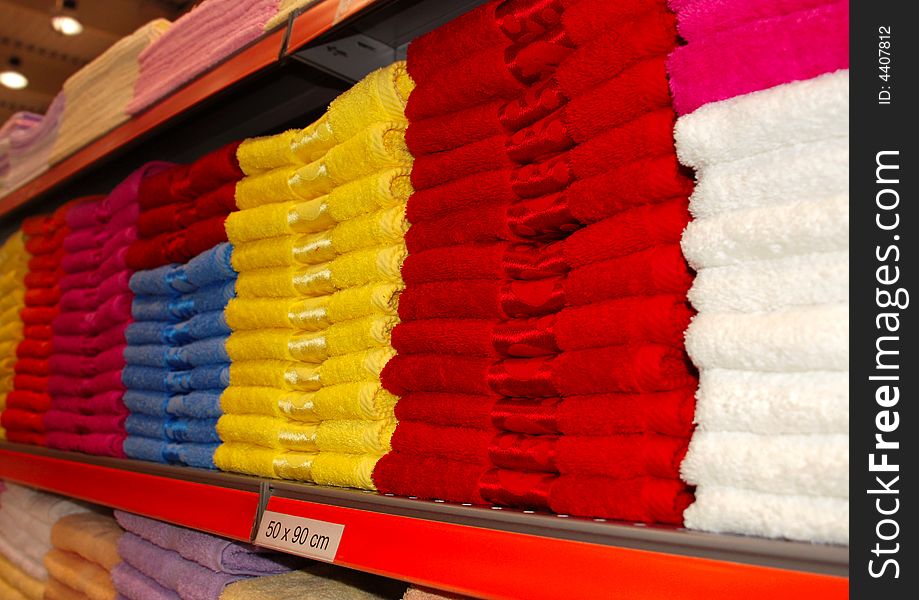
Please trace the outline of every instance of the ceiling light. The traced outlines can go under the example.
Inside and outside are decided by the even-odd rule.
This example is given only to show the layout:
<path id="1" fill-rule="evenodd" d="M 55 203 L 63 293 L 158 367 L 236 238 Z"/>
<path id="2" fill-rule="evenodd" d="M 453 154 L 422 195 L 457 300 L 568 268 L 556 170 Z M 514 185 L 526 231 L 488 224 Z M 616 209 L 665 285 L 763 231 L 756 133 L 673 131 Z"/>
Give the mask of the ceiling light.
<path id="1" fill-rule="evenodd" d="M 8 68 L 0 73 L 0 84 L 8 88 L 17 90 L 25 88 L 28 84 L 28 79 L 19 69 L 21 62 L 18 57 L 14 56 L 9 59 Z"/>
<path id="2" fill-rule="evenodd" d="M 57 0 L 51 21 L 53 29 L 62 35 L 73 36 L 80 34 L 83 30 L 83 26 L 76 17 L 77 4 L 76 0 Z"/>

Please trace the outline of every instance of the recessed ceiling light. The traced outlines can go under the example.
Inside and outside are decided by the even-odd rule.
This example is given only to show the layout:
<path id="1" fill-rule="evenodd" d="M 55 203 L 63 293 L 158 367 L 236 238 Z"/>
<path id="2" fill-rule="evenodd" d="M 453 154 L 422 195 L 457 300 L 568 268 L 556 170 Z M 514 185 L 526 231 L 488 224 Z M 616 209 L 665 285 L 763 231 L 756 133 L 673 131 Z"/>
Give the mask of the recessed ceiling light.
<path id="1" fill-rule="evenodd" d="M 76 17 L 77 4 L 76 0 L 57 0 L 51 22 L 53 29 L 62 35 L 73 36 L 80 34 L 84 30 L 83 26 Z"/>
<path id="2" fill-rule="evenodd" d="M 14 56 L 9 59 L 8 68 L 0 73 L 0 84 L 8 88 L 17 90 L 27 87 L 28 83 L 28 79 L 19 69 L 21 62 L 18 57 Z"/>

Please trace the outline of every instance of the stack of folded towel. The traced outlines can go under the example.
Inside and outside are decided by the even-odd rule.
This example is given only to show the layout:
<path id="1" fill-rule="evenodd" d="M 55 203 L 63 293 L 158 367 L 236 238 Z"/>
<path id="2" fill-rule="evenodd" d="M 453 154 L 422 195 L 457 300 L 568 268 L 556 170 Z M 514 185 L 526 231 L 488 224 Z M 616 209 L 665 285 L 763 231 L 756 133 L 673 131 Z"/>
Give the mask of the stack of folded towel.
<path id="1" fill-rule="evenodd" d="M 52 547 L 52 529 L 56 522 L 71 515 L 88 513 L 89 508 L 81 504 L 56 496 L 33 490 L 13 483 L 6 482 L 0 496 L 0 598 L 41 600 L 47 592 L 49 573 L 45 566 L 44 557 Z"/>
<path id="2" fill-rule="evenodd" d="M 62 91 L 54 99 L 38 124 L 9 132 L 9 166 L 1 189 L 5 192 L 12 190 L 47 170 L 49 165 L 49 158 L 57 137 L 61 116 L 65 107 L 65 95 Z"/>
<path id="3" fill-rule="evenodd" d="M 137 114 L 164 96 L 235 52 L 261 35 L 265 24 L 277 12 L 279 0 L 205 0 L 177 20 L 169 30 L 140 54 L 140 66 L 132 100 L 126 109 L 129 114 Z"/>
<path id="4" fill-rule="evenodd" d="M 45 444 L 45 425 L 43 416 L 51 406 L 49 391 L 52 349 L 51 324 L 58 312 L 61 294 L 60 281 L 64 238 L 68 234 L 65 218 L 70 205 L 65 205 L 51 215 L 28 218 L 24 221 L 22 230 L 26 238 L 25 249 L 31 256 L 24 280 L 25 288 L 24 307 L 20 313 L 22 325 L 22 338 L 17 347 L 12 390 L 7 396 L 5 408 L 0 419 L 10 441 L 41 445 Z"/>
<path id="5" fill-rule="evenodd" d="M 396 322 L 396 299 L 401 286 L 400 268 L 404 258 L 404 202 L 410 192 L 409 173 L 411 158 L 405 146 L 404 102 L 413 86 L 401 62 L 372 73 L 332 103 L 326 115 L 307 129 L 246 141 L 239 149 L 240 164 L 247 175 L 237 186 L 236 200 L 240 210 L 227 218 L 227 234 L 234 245 L 233 266 L 238 270 L 237 297 L 227 307 L 227 320 L 233 330 L 226 347 L 231 360 L 230 385 L 224 393 L 218 431 L 224 443 L 215 454 L 216 465 L 225 470 L 342 486 L 372 488 L 371 472 L 379 457 L 388 450 L 394 423 L 392 408 L 395 398 L 380 388 L 379 373 L 393 354 L 389 335 Z"/>
<path id="6" fill-rule="evenodd" d="M 399 353 L 383 370 L 384 387 L 400 397 L 392 452 L 379 462 L 373 477 L 380 491 L 460 502 L 486 503 L 635 521 L 678 523 L 691 497 L 678 472 L 692 428 L 694 377 L 681 345 L 690 314 L 685 297 L 691 278 L 678 244 L 688 218 L 685 202 L 692 184 L 679 173 L 672 137 L 673 121 L 665 67 L 666 56 L 677 44 L 674 18 L 661 1 L 563 1 L 541 11 L 526 11 L 529 2 L 508 0 L 488 3 L 409 45 L 408 68 L 417 85 L 409 100 L 407 142 L 415 157 L 412 175 L 415 192 L 408 202 L 407 258 L 402 273 L 405 283 L 392 343 Z"/>
<path id="7" fill-rule="evenodd" d="M 44 592 L 44 600 L 72 600 L 76 599 L 115 600 L 117 593 L 111 579 L 111 570 L 121 562 L 117 546 L 123 531 L 108 511 L 101 512 L 83 512 L 62 517 L 52 525 L 50 540 L 53 548 L 42 559 L 49 575 Z"/>
<path id="8" fill-rule="evenodd" d="M 128 119 L 126 108 L 132 98 L 139 71 L 139 54 L 148 46 L 162 35 L 169 28 L 169 22 L 163 19 L 157 19 L 146 24 L 117 42 L 87 65 L 68 78 L 63 85 L 63 93 L 68 100 L 61 116 L 59 132 L 50 155 L 50 163 L 55 163 Z"/>
<path id="9" fill-rule="evenodd" d="M 24 279 L 28 269 L 29 255 L 25 249 L 22 230 L 16 230 L 0 247 L 0 303 L 0 414 L 5 409 L 8 394 L 13 390 L 14 372 L 17 348 L 23 336 L 23 325 L 19 314 L 24 305 L 25 284 Z M 5 429 L 0 424 L 0 439 L 5 439 Z"/>
<path id="10" fill-rule="evenodd" d="M 132 272 L 125 261 L 128 247 L 135 238 L 138 211 L 137 196 L 140 181 L 146 175 L 167 168 L 167 163 L 149 163 L 131 174 L 106 197 L 90 199 L 73 207 L 66 216 L 70 230 L 64 242 L 65 252 L 62 262 L 64 274 L 59 283 L 63 291 L 60 314 L 54 319 L 53 334 L 54 353 L 50 361 L 52 373 L 48 385 L 52 398 L 52 408 L 45 416 L 48 446 L 60 449 L 123 457 L 124 421 L 127 412 L 122 401 L 124 389 L 121 380 L 125 328 L 131 319 L 131 303 L 133 296 L 128 284 Z"/>
<path id="11" fill-rule="evenodd" d="M 228 358 L 225 346 L 230 331 L 223 312 L 228 300 L 233 297 L 236 274 L 230 263 L 232 245 L 223 243 L 180 265 L 174 264 L 134 273 L 129 284 L 135 295 L 132 309 L 134 321 L 126 331 L 125 364 L 122 380 L 126 388 L 124 402 L 130 413 L 125 424 L 127 435 L 123 448 L 128 457 L 153 461 L 183 464 L 214 469 L 213 454 L 220 440 L 215 429 L 220 412 L 220 395 L 228 380 Z"/>
<path id="12" fill-rule="evenodd" d="M 681 470 L 687 480 L 697 486 L 697 500 L 684 514 L 688 528 L 835 543 L 848 542 L 848 3 L 810 0 L 777 3 L 672 0 L 686 45 L 673 52 L 669 65 L 675 105 L 682 114 L 675 129 L 680 161 L 696 170 L 698 183 L 689 206 L 695 218 L 681 239 L 685 255 L 698 274 L 689 295 L 697 314 L 685 335 L 688 352 L 700 371 L 696 431 Z"/>
<path id="13" fill-rule="evenodd" d="M 24 135 L 30 130 L 40 124 L 42 120 L 42 115 L 28 112 L 17 112 L 7 119 L 0 129 L 0 194 L 4 193 L 11 187 L 9 178 L 11 165 L 12 138 Z"/>
<path id="14" fill-rule="evenodd" d="M 287 573 L 295 558 L 268 552 L 252 546 L 116 510 L 115 517 L 118 523 L 126 531 L 117 542 L 118 552 L 122 561 L 114 567 L 111 576 L 119 597 L 135 600 L 181 598 L 185 600 L 218 600 L 230 584 L 257 577 Z M 275 598 L 279 596 L 268 595 L 262 597 Z"/>

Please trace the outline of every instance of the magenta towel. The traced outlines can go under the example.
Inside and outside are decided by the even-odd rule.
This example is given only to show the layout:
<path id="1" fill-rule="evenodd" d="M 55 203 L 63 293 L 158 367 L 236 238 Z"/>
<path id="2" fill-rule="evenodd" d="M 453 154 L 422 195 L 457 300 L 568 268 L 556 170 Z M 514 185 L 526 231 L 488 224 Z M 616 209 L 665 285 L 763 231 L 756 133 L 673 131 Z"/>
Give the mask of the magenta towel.
<path id="1" fill-rule="evenodd" d="M 110 328 L 96 335 L 53 335 L 53 346 L 55 354 L 75 354 L 89 356 L 98 354 L 111 347 L 123 345 L 125 341 L 125 333 L 118 328 Z"/>
<path id="2" fill-rule="evenodd" d="M 130 291 L 129 284 L 131 273 L 127 271 L 120 271 L 100 283 L 98 287 L 84 289 L 70 290 L 62 295 L 60 302 L 61 309 L 65 311 L 84 311 L 91 310 L 113 297 Z"/>
<path id="3" fill-rule="evenodd" d="M 106 414 L 90 415 L 64 411 L 53 408 L 44 414 L 44 422 L 47 432 L 57 431 L 75 433 L 116 433 L 124 431 L 124 424 L 127 414 Z"/>
<path id="4" fill-rule="evenodd" d="M 833 0 L 671 0 L 669 4 L 676 14 L 678 30 L 684 40 L 692 42 L 720 31 L 732 29 L 747 23 L 809 9 L 827 4 Z"/>
<path id="5" fill-rule="evenodd" d="M 91 399 L 79 396 L 56 395 L 51 404 L 53 409 L 71 413 L 105 415 L 126 415 L 128 411 L 123 402 L 124 391 L 119 390 L 114 390 L 94 395 Z"/>
<path id="6" fill-rule="evenodd" d="M 71 396 L 76 395 L 91 399 L 97 395 L 113 391 L 124 391 L 124 385 L 121 380 L 121 369 L 118 369 L 87 378 L 62 375 L 53 375 L 48 378 L 48 390 L 52 395 L 52 404 L 58 396 Z M 89 402 L 90 407 L 93 402 Z"/>
<path id="7" fill-rule="evenodd" d="M 125 345 L 123 340 L 120 345 L 109 348 L 94 356 L 83 356 L 71 354 L 56 353 L 50 357 L 49 362 L 53 373 L 76 377 L 94 377 L 108 371 L 123 369 L 125 363 L 123 353 Z"/>
<path id="8" fill-rule="evenodd" d="M 126 458 L 122 447 L 126 435 L 122 433 L 76 433 L 57 431 L 52 431 L 45 434 L 47 447 L 61 450 L 81 452 L 88 454 Z"/>
<path id="9" fill-rule="evenodd" d="M 58 315 L 54 322 L 54 335 L 93 335 L 101 333 L 104 329 L 120 325 L 126 326 L 131 317 L 131 305 L 134 296 L 130 293 L 126 293 L 108 299 L 100 306 L 94 310 L 66 312 Z"/>
<path id="10" fill-rule="evenodd" d="M 94 248 L 82 250 L 75 252 L 68 252 L 62 259 L 61 264 L 64 271 L 68 273 L 75 273 L 95 270 L 109 257 L 113 255 L 118 249 L 129 245 L 137 239 L 136 227 L 124 227 L 113 234 L 111 233 L 101 248 Z"/>
<path id="11" fill-rule="evenodd" d="M 849 0 L 843 0 L 816 8 L 752 22 L 690 43 L 674 50 L 668 62 L 675 109 L 678 114 L 690 113 L 702 105 L 769 88 L 793 81 L 806 79 L 849 67 Z"/>
<path id="12" fill-rule="evenodd" d="M 127 263 L 127 255 L 129 247 L 125 246 L 120 248 L 107 258 L 107 260 L 95 270 L 86 271 L 65 274 L 61 279 L 60 284 L 60 288 L 65 291 L 74 289 L 83 290 L 94 288 L 98 286 L 106 279 L 120 272 L 128 270 Z"/>

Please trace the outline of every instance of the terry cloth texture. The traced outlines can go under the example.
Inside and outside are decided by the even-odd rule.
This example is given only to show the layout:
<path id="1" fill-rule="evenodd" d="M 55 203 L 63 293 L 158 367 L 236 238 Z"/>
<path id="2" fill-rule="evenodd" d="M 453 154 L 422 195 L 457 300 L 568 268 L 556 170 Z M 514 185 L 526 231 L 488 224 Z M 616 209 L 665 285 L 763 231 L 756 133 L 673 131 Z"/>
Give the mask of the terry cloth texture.
<path id="1" fill-rule="evenodd" d="M 6 312 L 3 330 L 10 333 L 6 342 L 7 352 L 16 357 L 6 362 L 7 376 L 3 385 L 5 400 L 0 422 L 9 440 L 14 442 L 45 445 L 45 425 L 42 417 L 50 409 L 49 378 L 51 371 L 52 344 L 47 333 L 53 319 L 60 309 L 61 288 L 59 284 L 63 251 L 63 240 L 67 234 L 66 215 L 72 203 L 65 205 L 50 215 L 27 218 L 23 223 L 22 234 L 25 241 L 19 256 L 10 256 L 10 273 L 4 277 L 10 286 L 16 285 L 16 264 L 20 268 L 19 285 L 25 285 L 18 295 L 11 289 L 12 295 L 5 301 L 10 303 L 11 311 Z M 28 260 L 26 272 L 22 271 L 21 260 Z"/>
<path id="2" fill-rule="evenodd" d="M 279 0 L 209 0 L 199 4 L 174 22 L 169 29 L 139 54 L 139 71 L 126 112 L 133 116 L 260 36 L 267 21 L 277 12 Z"/>
<path id="3" fill-rule="evenodd" d="M 127 107 L 133 96 L 140 69 L 139 56 L 143 50 L 153 43 L 169 29 L 170 22 L 161 18 L 146 24 L 117 42 L 87 65 L 72 75 L 64 82 L 63 93 L 69 100 L 65 105 L 60 121 L 59 131 L 50 156 L 51 164 L 59 161 L 128 119 Z"/>
<path id="4" fill-rule="evenodd" d="M 0 280 L 0 413 L 6 408 L 8 394 L 13 390 L 17 347 L 22 340 L 24 327 L 20 317 L 20 312 L 24 306 L 25 290 L 25 278 L 28 271 L 29 255 L 25 248 L 23 231 L 20 229 L 11 234 L 0 248 L 0 264 L 3 270 Z M 43 365 L 30 360 L 27 364 L 41 371 Z M 0 424 L 0 439 L 5 439 L 5 429 Z"/>
<path id="5" fill-rule="evenodd" d="M 0 194 L 16 187 L 17 183 L 10 178 L 11 171 L 13 140 L 22 137 L 41 124 L 43 116 L 35 113 L 21 111 L 12 114 L 0 128 Z"/>
<path id="6" fill-rule="evenodd" d="M 403 108 L 413 85 L 402 62 L 373 72 L 333 101 L 322 118 L 303 130 L 242 142 L 236 155 L 247 176 L 235 187 L 238 210 L 227 219 L 227 235 L 233 244 L 232 265 L 238 271 L 237 296 L 227 305 L 226 316 L 232 331 L 225 347 L 231 362 L 230 383 L 220 399 L 223 414 L 216 427 L 222 443 L 213 459 L 220 469 L 263 476 L 305 480 L 323 484 L 373 489 L 371 473 L 377 459 L 390 449 L 395 398 L 380 389 L 380 373 L 394 353 L 389 337 L 397 321 L 396 307 L 404 258 L 405 200 L 410 192 L 411 157 L 405 146 Z"/>
<path id="7" fill-rule="evenodd" d="M 4 194 L 15 189 L 47 170 L 49 166 L 49 157 L 58 134 L 61 116 L 65 108 L 66 101 L 64 92 L 59 92 L 53 99 L 44 115 L 24 119 L 25 123 L 20 126 L 9 123 L 14 119 L 19 120 L 16 114 L 4 126 L 0 141 L 0 157 L 0 189 Z"/>
<path id="8" fill-rule="evenodd" d="M 665 60 L 677 43 L 674 17 L 661 2 L 559 2 L 539 11 L 529 11 L 523 2 L 491 2 L 416 40 L 409 46 L 407 67 L 418 85 L 408 100 L 406 141 L 415 158 L 411 176 L 414 191 L 407 204 L 409 254 L 401 268 L 405 287 L 399 298 L 400 323 L 393 328 L 392 343 L 398 354 L 383 368 L 382 385 L 399 399 L 391 451 L 377 465 L 373 477 L 379 491 L 427 498 L 558 511 L 583 516 L 677 523 L 691 496 L 678 471 L 691 434 L 695 376 L 683 350 L 683 334 L 691 315 L 685 298 L 692 277 L 677 244 L 689 218 L 687 198 L 693 187 L 677 166 Z"/>
<path id="9" fill-rule="evenodd" d="M 683 233 L 682 249 L 697 275 L 688 296 L 697 312 L 686 333 L 687 351 L 700 372 L 695 432 L 680 471 L 696 487 L 696 500 L 684 513 L 689 528 L 837 544 L 848 544 L 848 70 L 848 41 L 843 31 L 848 20 L 848 3 L 799 0 L 742 3 L 699 0 L 674 4 L 687 45 L 672 53 L 669 64 L 677 111 L 688 113 L 677 121 L 675 134 L 680 161 L 696 169 L 697 185 L 688 207 L 696 218 Z M 707 63 L 712 51 L 728 49 L 746 68 L 714 84 Z M 816 46 L 794 52 L 791 40 L 806 28 L 823 41 Z M 783 60 L 786 49 L 796 56 Z"/>
<path id="10" fill-rule="evenodd" d="M 227 586 L 220 597 L 221 600 L 372 600 L 397 597 L 405 587 L 402 583 L 329 565 L 317 564 L 305 568 L 278 575 L 259 577 L 237 582 Z"/>
<path id="11" fill-rule="evenodd" d="M 124 402 L 129 412 L 125 424 L 127 435 L 124 446 L 126 456 L 139 459 L 214 469 L 213 452 L 219 442 L 215 426 L 220 413 L 219 398 L 225 384 L 219 379 L 196 377 L 193 372 L 228 368 L 230 358 L 225 347 L 230 331 L 222 311 L 232 297 L 236 273 L 230 263 L 232 245 L 223 243 L 183 264 L 172 264 L 150 270 L 135 272 L 129 284 L 135 295 L 132 311 L 135 321 L 126 329 L 125 364 L 122 381 L 126 389 Z"/>

